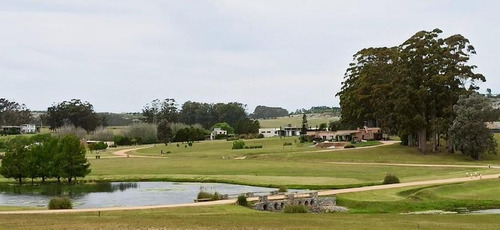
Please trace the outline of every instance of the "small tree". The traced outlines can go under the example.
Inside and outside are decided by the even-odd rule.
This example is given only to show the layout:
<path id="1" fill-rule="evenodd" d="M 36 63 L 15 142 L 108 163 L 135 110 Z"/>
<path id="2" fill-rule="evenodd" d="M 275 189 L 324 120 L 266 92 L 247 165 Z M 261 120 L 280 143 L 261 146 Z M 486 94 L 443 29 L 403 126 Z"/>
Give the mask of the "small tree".
<path id="1" fill-rule="evenodd" d="M 234 128 L 229 125 L 228 123 L 224 122 L 220 123 L 218 123 L 212 126 L 212 129 L 217 128 L 221 128 L 223 130 L 227 131 L 228 134 L 233 134 L 234 132 Z"/>
<path id="2" fill-rule="evenodd" d="M 302 117 L 302 125 L 301 129 L 300 134 L 303 135 L 307 134 L 308 121 L 307 120 L 307 115 L 304 113 Z"/>
<path id="3" fill-rule="evenodd" d="M 172 140 L 173 134 L 173 129 L 172 131 L 171 125 L 167 120 L 163 120 L 158 124 L 157 129 L 157 136 L 158 140 L 166 144 L 170 142 Z"/>
<path id="4" fill-rule="evenodd" d="M 60 156 L 61 160 L 61 176 L 68 179 L 68 183 L 71 183 L 73 178 L 84 177 L 90 173 L 90 165 L 85 156 L 85 148 L 77 137 L 73 135 L 68 135 L 62 139 L 60 144 L 61 154 Z"/>
<path id="5" fill-rule="evenodd" d="M 29 163 L 30 157 L 29 150 L 27 147 L 30 143 L 29 139 L 25 137 L 19 136 L 12 139 L 6 143 L 7 147 L 5 155 L 2 160 L 2 163 L 0 167 L 0 174 L 7 178 L 15 178 L 21 186 L 23 182 L 22 179 L 32 174 Z"/>
<path id="6" fill-rule="evenodd" d="M 464 155 L 469 156 L 476 160 L 479 160 L 481 155 L 485 153 L 496 154 L 497 143 L 489 129 L 486 127 L 485 122 L 496 120 L 497 116 L 491 105 L 491 101 L 487 98 L 476 93 L 467 97 L 462 95 L 453 109 L 456 114 L 456 117 L 450 131 L 453 137 L 453 141 L 456 146 Z"/>

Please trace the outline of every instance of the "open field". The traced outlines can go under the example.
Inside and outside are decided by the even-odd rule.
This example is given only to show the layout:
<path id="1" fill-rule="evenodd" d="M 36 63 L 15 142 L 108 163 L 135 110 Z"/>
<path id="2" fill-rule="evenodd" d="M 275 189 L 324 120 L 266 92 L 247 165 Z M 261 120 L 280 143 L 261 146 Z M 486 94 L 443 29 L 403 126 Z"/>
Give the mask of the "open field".
<path id="1" fill-rule="evenodd" d="M 302 115 L 292 115 L 288 117 L 281 117 L 273 119 L 259 119 L 259 121 L 261 128 L 276 128 L 283 127 L 287 124 L 291 124 L 293 126 L 297 127 L 301 127 L 302 125 Z M 326 123 L 327 124 L 331 121 L 335 121 L 340 119 L 337 117 L 333 117 L 329 115 L 323 114 L 308 114 L 307 116 L 308 124 L 309 126 L 314 127 L 318 126 L 322 123 Z"/>
<path id="2" fill-rule="evenodd" d="M 471 160 L 459 154 L 422 154 L 412 148 L 401 146 L 397 144 L 366 149 L 357 149 L 342 151 L 316 152 L 324 150 L 295 143 L 293 138 L 281 139 L 277 138 L 246 140 L 246 145 L 263 145 L 262 149 L 231 150 L 232 142 L 222 141 L 210 141 L 194 143 L 192 148 L 183 144 L 157 145 L 153 147 L 139 150 L 130 154 L 155 157 L 153 158 L 114 158 L 108 153 L 109 158 L 104 157 L 98 160 L 89 157 L 92 164 L 92 173 L 85 179 L 92 180 L 125 181 L 138 180 L 204 181 L 209 182 L 221 182 L 276 187 L 286 185 L 291 188 L 304 188 L 319 189 L 352 187 L 379 184 L 387 173 L 394 173 L 404 182 L 445 178 L 462 177 L 467 173 L 478 172 L 485 174 L 500 173 L 500 169 L 449 167 L 409 167 L 402 165 L 372 165 L 368 164 L 352 165 L 333 164 L 332 162 L 362 162 L 440 164 L 477 165 L 482 166 L 500 164 L 497 156 L 492 157 L 488 160 L 477 162 Z M 291 147 L 283 148 L 283 142 L 291 142 L 295 144 Z M 161 149 L 165 153 L 171 153 L 160 155 Z"/>
<path id="3" fill-rule="evenodd" d="M 1 215 L 0 222 L 0 229 L 135 229 L 339 229 L 439 229 L 497 229 L 500 222 L 497 215 L 411 215 L 389 214 L 362 214 L 340 213 L 306 214 L 292 214 L 261 212 L 234 205 L 219 205 L 221 206 L 176 208 L 135 211 L 119 211 L 101 212 L 100 218 L 97 212 L 85 213 L 47 214 Z"/>

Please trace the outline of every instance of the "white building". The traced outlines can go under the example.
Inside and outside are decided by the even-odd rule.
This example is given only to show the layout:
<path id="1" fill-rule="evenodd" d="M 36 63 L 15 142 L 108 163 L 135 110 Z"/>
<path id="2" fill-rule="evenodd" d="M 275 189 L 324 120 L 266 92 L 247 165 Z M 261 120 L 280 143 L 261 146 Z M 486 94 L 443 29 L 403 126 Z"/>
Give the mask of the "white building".
<path id="1" fill-rule="evenodd" d="M 211 132 L 210 137 L 210 139 L 213 140 L 215 139 L 217 135 L 227 135 L 227 131 L 225 130 L 220 129 L 222 128 L 213 128 L 215 129 Z"/>
<path id="2" fill-rule="evenodd" d="M 259 130 L 259 134 L 261 134 L 265 137 L 278 137 L 280 132 L 280 128 L 260 128 Z"/>
<path id="3" fill-rule="evenodd" d="M 1 127 L 3 132 L 7 133 L 11 132 L 15 132 L 25 134 L 37 133 L 38 131 L 35 124 L 24 124 L 23 125 L 17 126 L 3 126 Z"/>

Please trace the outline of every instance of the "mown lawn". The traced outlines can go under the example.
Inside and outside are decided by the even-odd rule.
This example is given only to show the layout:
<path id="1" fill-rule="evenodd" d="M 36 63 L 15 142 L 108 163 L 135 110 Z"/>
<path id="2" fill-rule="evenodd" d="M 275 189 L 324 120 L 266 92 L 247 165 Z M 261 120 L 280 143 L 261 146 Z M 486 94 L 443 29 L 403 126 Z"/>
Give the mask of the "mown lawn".
<path id="1" fill-rule="evenodd" d="M 440 185 L 411 187 L 374 191 L 370 191 L 346 194 L 342 194 L 338 196 L 338 204 L 349 207 L 353 213 L 403 213 L 415 211 L 437 210 L 456 211 L 463 208 L 471 210 L 496 208 L 500 208 L 500 179 L 492 179 L 488 180 L 474 181 L 461 183 Z"/>
<path id="2" fill-rule="evenodd" d="M 497 157 L 491 157 L 489 161 L 474 162 L 459 154 L 421 154 L 416 149 L 398 145 L 384 146 L 372 148 L 341 151 L 317 152 L 323 150 L 312 147 L 308 144 L 302 144 L 295 142 L 296 138 L 271 138 L 246 140 L 246 145 L 263 145 L 262 149 L 252 149 L 232 150 L 232 141 L 213 141 L 195 142 L 192 147 L 181 143 L 174 143 L 167 146 L 160 144 L 150 148 L 139 150 L 134 154 L 155 157 L 153 158 L 103 158 L 97 160 L 91 157 L 92 173 L 85 179 L 92 180 L 109 180 L 114 181 L 129 180 L 157 180 L 221 182 L 275 187 L 286 185 L 291 188 L 303 188 L 320 189 L 362 186 L 381 183 L 387 173 L 394 173 L 404 182 L 444 178 L 461 177 L 470 172 L 479 172 L 485 174 L 500 173 L 500 169 L 480 169 L 441 167 L 417 167 L 395 166 L 365 165 L 338 165 L 330 162 L 378 162 L 409 163 L 444 164 L 478 164 L 497 163 Z M 283 146 L 283 142 L 292 142 L 293 146 Z M 161 155 L 162 150 L 165 154 Z M 106 157 L 111 156 L 107 153 Z"/>
<path id="3" fill-rule="evenodd" d="M 411 215 L 389 214 L 352 214 L 348 213 L 296 214 L 273 213 L 256 211 L 234 205 L 225 205 L 221 206 L 175 208 L 137 211 L 123 211 L 101 212 L 100 218 L 97 212 L 62 214 L 48 214 L 0 215 L 0 229 L 375 229 L 485 229 L 497 229 L 500 222 L 498 215 Z"/>

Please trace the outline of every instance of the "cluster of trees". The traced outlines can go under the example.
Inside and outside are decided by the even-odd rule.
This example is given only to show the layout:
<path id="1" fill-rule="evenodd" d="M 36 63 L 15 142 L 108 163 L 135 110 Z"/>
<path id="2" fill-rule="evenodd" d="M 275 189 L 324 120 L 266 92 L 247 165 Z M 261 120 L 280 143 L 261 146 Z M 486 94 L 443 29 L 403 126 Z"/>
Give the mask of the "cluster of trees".
<path id="1" fill-rule="evenodd" d="M 280 107 L 271 107 L 259 105 L 255 108 L 254 112 L 250 115 L 251 118 L 258 119 L 268 119 L 272 118 L 288 116 L 289 112 L 285 109 Z"/>
<path id="2" fill-rule="evenodd" d="M 437 28 L 431 31 L 420 31 L 398 46 L 393 47 L 367 48 L 360 51 L 355 54 L 352 62 L 346 72 L 341 91 L 337 93 L 340 98 L 342 125 L 353 128 L 365 125 L 375 125 L 380 127 L 387 133 L 398 134 L 405 144 L 418 147 L 422 152 L 426 152 L 426 140 L 432 140 L 432 151 L 436 151 L 440 138 L 445 138 L 448 143 L 448 150 L 453 151 L 453 143 L 450 129 L 456 117 L 453 107 L 461 95 L 469 95 L 479 88 L 475 85 L 479 81 L 485 81 L 485 77 L 481 74 L 473 72 L 477 67 L 468 63 L 470 56 L 476 53 L 474 48 L 466 37 L 458 34 L 443 38 L 439 35 L 443 32 Z"/>
<path id="3" fill-rule="evenodd" d="M 323 113 L 329 113 L 333 115 L 331 116 L 340 116 L 341 114 L 341 108 L 337 107 L 319 106 L 314 106 L 309 109 L 301 108 L 303 109 L 298 109 L 294 112 L 290 113 L 291 115 L 304 114 Z"/>
<path id="4" fill-rule="evenodd" d="M 53 130 L 68 124 L 72 124 L 76 127 L 80 127 L 88 132 L 93 131 L 99 126 L 103 125 L 103 118 L 96 113 L 93 108 L 93 105 L 88 102 L 83 102 L 78 99 L 73 99 L 69 101 L 64 101 L 58 104 L 55 104 L 47 109 L 47 120 L 49 127 Z"/>
<path id="5" fill-rule="evenodd" d="M 149 103 L 143 108 L 142 113 L 144 117 L 144 121 L 148 123 L 157 125 L 158 140 L 167 143 L 172 140 L 177 141 L 191 141 L 204 139 L 209 133 L 207 130 L 213 128 L 215 124 L 226 122 L 227 126 L 223 128 L 230 133 L 246 134 L 253 133 L 257 133 L 260 126 L 257 120 L 252 120 L 248 118 L 243 104 L 234 102 L 228 103 L 221 103 L 211 104 L 188 101 L 183 104 L 180 110 L 175 100 L 167 98 L 163 101 L 156 99 Z M 187 127 L 177 128 L 172 126 L 184 125 Z"/>
<path id="6" fill-rule="evenodd" d="M 31 118 L 31 113 L 29 109 L 23 104 L 20 104 L 16 102 L 12 101 L 10 101 L 4 98 L 0 98 L 0 125 L 12 125 L 12 126 L 25 124 L 29 123 L 29 122 Z"/>
<path id="7" fill-rule="evenodd" d="M 6 144 L 6 152 L 2 159 L 2 163 L 0 167 L 0 174 L 7 178 L 15 178 L 21 186 L 24 178 L 31 178 L 33 180 L 40 177 L 43 183 L 47 178 L 57 178 L 59 183 L 62 178 L 66 178 L 69 184 L 78 177 L 85 177 L 90 171 L 90 165 L 85 156 L 86 149 L 81 143 L 79 138 L 73 135 L 68 135 L 61 138 L 48 134 L 34 136 L 30 138 L 23 136 L 19 136 L 9 140 Z"/>

